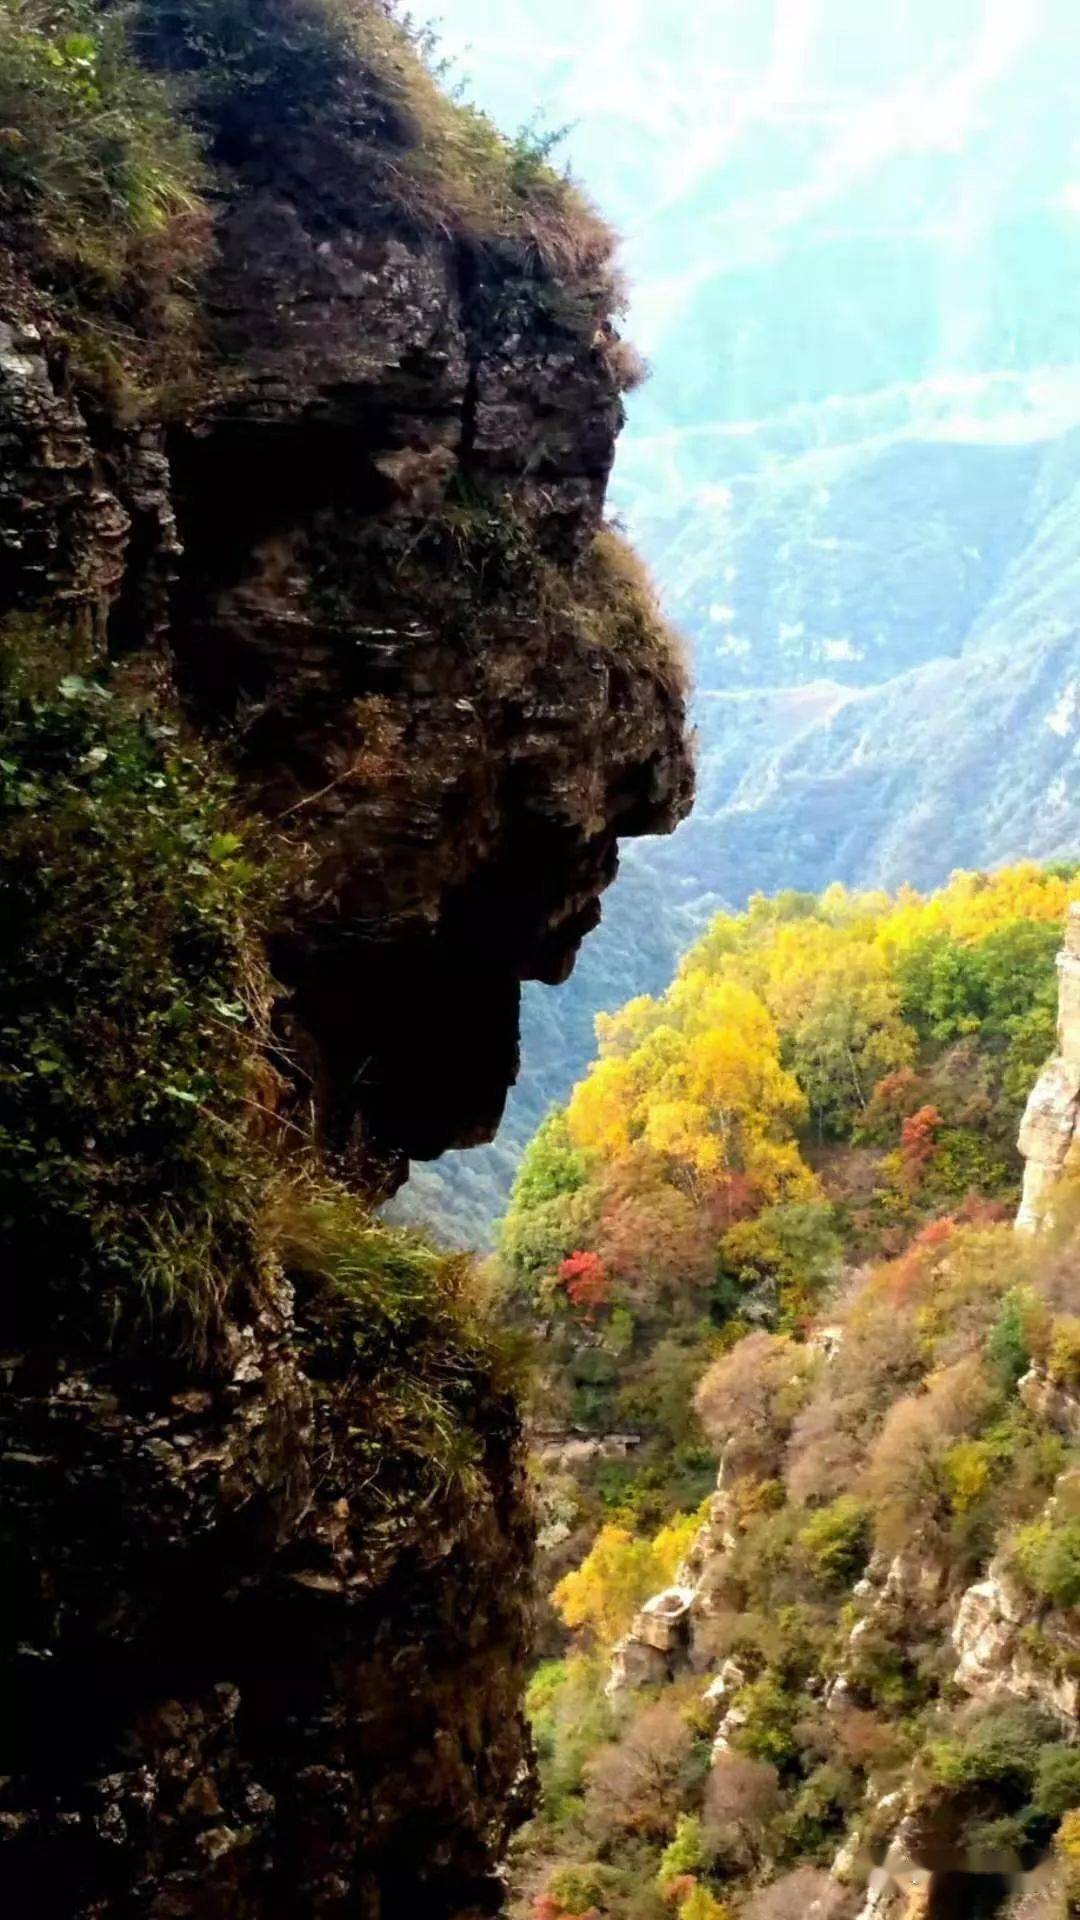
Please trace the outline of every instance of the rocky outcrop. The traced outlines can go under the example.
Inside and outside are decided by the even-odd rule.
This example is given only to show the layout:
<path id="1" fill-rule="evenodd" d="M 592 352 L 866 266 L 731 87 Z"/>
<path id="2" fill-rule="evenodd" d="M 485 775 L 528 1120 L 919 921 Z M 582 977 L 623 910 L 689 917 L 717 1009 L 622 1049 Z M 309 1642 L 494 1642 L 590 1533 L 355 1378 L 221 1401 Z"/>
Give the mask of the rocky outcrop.
<path id="1" fill-rule="evenodd" d="M 1043 1071 L 1029 1098 L 1017 1142 L 1025 1161 L 1023 1193 L 1016 1224 L 1019 1231 L 1036 1231 L 1050 1219 L 1050 1195 L 1061 1178 L 1080 1169 L 1080 903 L 1074 903 L 1069 911 L 1063 949 L 1058 958 L 1059 981 L 1058 1052 Z"/>
<path id="2" fill-rule="evenodd" d="M 1019 1381 L 1017 1390 L 1021 1400 L 1031 1413 L 1072 1442 L 1080 1442 L 1080 1396 L 1061 1383 L 1050 1378 L 1044 1367 L 1035 1364 Z"/>
<path id="3" fill-rule="evenodd" d="M 313 1089 L 324 1137 L 384 1192 L 400 1180 L 407 1160 L 492 1137 L 516 1071 L 520 982 L 565 980 L 617 867 L 617 837 L 670 831 L 689 807 L 692 784 L 681 671 L 670 639 L 613 534 L 600 534 L 606 486 L 623 417 L 606 240 L 597 222 L 573 261 L 557 272 L 530 241 L 468 234 L 390 199 L 385 178 L 402 168 L 374 158 L 369 99 L 360 125 L 335 113 L 276 125 L 246 92 L 215 109 L 207 137 L 225 152 L 215 182 L 215 264 L 200 294 L 205 359 L 193 397 L 136 429 L 85 403 L 50 328 L 50 302 L 0 258 L 0 611 L 64 618 L 128 659 L 162 640 L 190 720 L 221 738 L 245 796 L 293 846 L 296 881 L 274 929 L 273 964 L 290 997 L 277 1010 L 282 1049 L 306 1107 Z M 292 0 L 275 0 L 267 19 L 288 37 Z M 184 64 L 175 25 L 159 56 Z"/>
<path id="4" fill-rule="evenodd" d="M 606 1692 L 612 1698 L 669 1680 L 684 1670 L 705 1671 L 710 1663 L 709 1627 L 717 1612 L 724 1610 L 728 1584 L 728 1560 L 737 1538 L 738 1524 L 726 1471 L 721 1464 L 717 1491 L 710 1501 L 707 1518 L 694 1537 L 685 1561 L 678 1567 L 675 1585 L 649 1598 L 635 1616 L 628 1632 L 614 1647 Z M 709 1690 L 704 1698 L 711 1707 L 718 1707 L 719 1695 Z"/>
<path id="5" fill-rule="evenodd" d="M 1080 1722 L 1080 1677 L 1075 1669 L 1080 1655 L 1080 1638 L 1068 1621 L 1034 1605 L 1031 1596 L 1010 1579 L 1006 1566 L 994 1561 L 985 1578 L 966 1589 L 952 1625 L 952 1642 L 958 1656 L 955 1680 L 967 1691 L 985 1698 L 1000 1692 L 1033 1701 L 1056 1713 L 1071 1727 Z"/>
<path id="6" fill-rule="evenodd" d="M 674 1669 L 684 1658 L 690 1642 L 691 1616 L 696 1595 L 693 1586 L 675 1585 L 649 1598 L 635 1616 L 630 1633 L 613 1651 L 612 1674 L 606 1691 L 612 1696 L 626 1689 L 653 1684 L 672 1677 Z"/>
<path id="7" fill-rule="evenodd" d="M 202 357 L 180 400 L 142 394 L 136 418 L 73 369 L 54 299 L 0 229 L 0 614 L 5 642 L 46 630 L 183 733 L 214 740 L 245 811 L 264 822 L 282 882 L 268 917 L 274 977 L 270 1131 L 324 1150 L 371 1194 L 392 1189 L 409 1159 L 490 1136 L 516 1069 L 520 981 L 564 979 L 615 872 L 618 835 L 670 830 L 689 806 L 691 782 L 680 671 L 663 624 L 601 512 L 623 406 L 605 241 L 595 222 L 576 250 L 544 248 L 513 199 L 515 227 L 449 219 L 427 174 L 406 205 L 398 191 L 414 142 L 405 51 L 369 71 L 354 47 L 328 77 L 322 39 L 309 102 L 229 63 L 209 86 L 198 8 L 157 5 L 154 57 L 184 70 L 208 152 L 217 253 L 198 294 Z M 8 1344 L 0 1369 L 6 1580 L 0 1647 L 10 1705 L 1 1738 L 0 1835 L 9 1908 L 47 1920 L 468 1917 L 499 1910 L 504 1840 L 530 1800 L 530 1756 L 522 1713 L 531 1541 L 516 1407 L 481 1367 L 455 1361 L 453 1393 L 469 1459 L 419 1503 L 374 1496 L 363 1344 L 277 1276 L 225 1320 L 205 1355 Z M 271 0 L 253 13 L 258 58 L 295 54 L 320 11 Z M 354 12 L 384 33 L 378 4 Z"/>
<path id="8" fill-rule="evenodd" d="M 228 1362 L 198 1382 L 181 1366 L 81 1362 L 42 1351 L 4 1356 L 2 1401 L 5 1694 L 10 1704 L 0 1739 L 0 1855 L 10 1913 L 59 1920 L 108 1914 L 160 1916 L 471 1914 L 496 1911 L 502 1901 L 497 1869 L 508 1832 L 528 1803 L 530 1772 L 519 1694 L 527 1652 L 527 1591 L 521 1578 L 530 1547 L 516 1409 L 477 1379 L 471 1416 L 483 1448 L 473 1493 L 377 1527 L 365 1495 L 365 1390 L 347 1333 L 337 1342 L 280 1286 L 272 1309 L 232 1340 Z"/>

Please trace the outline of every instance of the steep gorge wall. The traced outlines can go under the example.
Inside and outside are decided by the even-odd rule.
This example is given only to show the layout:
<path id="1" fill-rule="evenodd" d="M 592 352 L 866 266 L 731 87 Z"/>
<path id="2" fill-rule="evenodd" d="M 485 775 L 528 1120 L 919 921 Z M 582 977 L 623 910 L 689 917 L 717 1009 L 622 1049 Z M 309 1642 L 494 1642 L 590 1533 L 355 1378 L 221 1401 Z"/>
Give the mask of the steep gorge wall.
<path id="1" fill-rule="evenodd" d="M 72 292 L 13 220 L 0 231 L 0 612 L 15 651 L 46 626 L 122 696 L 213 751 L 283 850 L 271 921 L 270 1133 L 330 1157 L 369 1193 L 392 1188 L 409 1158 L 491 1136 L 515 1070 L 520 980 L 564 978 L 615 871 L 617 837 L 674 827 L 692 790 L 680 672 L 661 621 L 601 512 L 622 407 L 606 237 L 579 209 L 571 245 L 550 175 L 535 190 L 549 225 L 533 230 L 525 189 L 510 223 L 452 218 L 433 187 L 454 161 L 405 100 L 430 98 L 378 5 L 219 7 L 250 25 L 259 62 L 206 79 L 207 5 L 148 6 L 144 54 L 181 76 L 209 157 L 213 239 L 197 298 L 198 357 L 181 395 L 122 405 L 89 378 L 71 341 Z M 521 1713 L 531 1544 L 517 1411 L 507 1390 L 474 1358 L 455 1359 L 454 1404 L 470 1447 L 469 1473 L 373 1527 L 363 1322 L 331 1317 L 277 1255 L 227 1305 L 207 1344 L 178 1356 L 160 1330 L 120 1343 L 64 1309 L 65 1274 L 48 1272 L 43 1312 L 4 1320 L 5 1595 L 0 1640 L 9 1702 L 0 1757 L 0 1857 L 10 1912 L 50 1916 L 463 1916 L 499 1910 L 504 1839 L 529 1800 L 529 1750 Z M 288 65 L 313 21 L 335 23 L 308 97 Z M 25 1224 L 3 1255 L 30 1300 L 41 1258 Z"/>

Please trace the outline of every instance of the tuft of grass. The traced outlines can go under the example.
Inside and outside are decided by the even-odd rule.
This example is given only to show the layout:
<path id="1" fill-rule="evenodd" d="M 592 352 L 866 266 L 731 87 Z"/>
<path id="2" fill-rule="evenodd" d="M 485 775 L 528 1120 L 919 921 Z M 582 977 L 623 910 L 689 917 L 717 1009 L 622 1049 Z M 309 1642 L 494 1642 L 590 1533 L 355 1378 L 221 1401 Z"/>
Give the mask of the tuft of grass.
<path id="1" fill-rule="evenodd" d="M 375 5 L 356 0 L 336 0 L 352 15 L 361 51 L 397 109 L 408 140 L 408 208 L 433 222 L 482 240 L 508 240 L 517 244 L 526 261 L 575 278 L 605 275 L 614 249 L 614 235 L 580 188 L 550 165 L 550 151 L 557 138 L 523 130 L 514 138 L 506 138 L 482 111 L 447 94 L 425 59 L 429 44 Z"/>
<path id="2" fill-rule="evenodd" d="M 509 1428 L 522 1362 L 521 1343 L 499 1330 L 488 1315 L 483 1285 L 471 1257 L 442 1251 L 411 1231 L 375 1221 L 358 1195 L 318 1173 L 294 1169 L 271 1184 L 259 1229 L 265 1256 L 277 1262 L 296 1292 L 297 1318 L 308 1351 L 307 1371 L 326 1397 L 363 1381 L 362 1425 L 350 1428 L 349 1495 L 368 1506 L 373 1541 L 395 1532 L 405 1511 L 412 1522 L 429 1505 L 454 1497 L 467 1501 L 479 1493 L 484 1463 L 479 1433 Z"/>
<path id="3" fill-rule="evenodd" d="M 546 588 L 557 603 L 561 601 L 584 642 L 650 669 L 665 686 L 682 698 L 690 685 L 690 664 L 683 639 L 664 617 L 647 565 L 620 531 L 609 525 L 601 528 L 572 573 L 561 575 L 548 568 Z"/>

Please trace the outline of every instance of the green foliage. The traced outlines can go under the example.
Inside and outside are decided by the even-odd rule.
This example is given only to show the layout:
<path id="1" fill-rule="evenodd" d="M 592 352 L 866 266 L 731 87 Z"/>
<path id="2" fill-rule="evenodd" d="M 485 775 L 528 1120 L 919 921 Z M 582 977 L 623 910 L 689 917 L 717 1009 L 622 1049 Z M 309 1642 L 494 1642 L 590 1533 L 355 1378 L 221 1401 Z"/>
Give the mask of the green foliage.
<path id="1" fill-rule="evenodd" d="M 606 1898 L 617 1878 L 609 1868 L 598 1861 L 558 1868 L 550 1877 L 547 1892 L 561 1913 L 567 1917 L 584 1916 L 598 1911 L 600 1905 L 606 1905 Z"/>
<path id="2" fill-rule="evenodd" d="M 524 1155 L 513 1186 L 512 1201 L 514 1207 L 526 1211 L 543 1205 L 553 1199 L 578 1192 L 586 1184 L 587 1168 L 585 1157 L 571 1143 L 564 1115 L 556 1112 L 551 1114 L 538 1130 Z"/>
<path id="3" fill-rule="evenodd" d="M 818 1131 L 838 1138 L 850 1134 L 868 1103 L 878 1081 L 910 1063 L 915 1053 L 914 1039 L 901 1019 L 896 989 L 873 953 L 856 949 L 839 955 L 820 969 L 809 1004 L 794 1024 L 788 1044 L 790 1062 L 807 1097 Z"/>
<path id="4" fill-rule="evenodd" d="M 0 21 L 0 209 L 38 222 L 60 255 L 112 275 L 123 265 L 126 244 L 161 234 L 177 214 L 193 208 L 198 176 L 194 145 L 176 117 L 161 83 L 137 66 L 124 17 L 103 12 L 89 0 L 1 0 Z"/>
<path id="5" fill-rule="evenodd" d="M 608 1669 L 605 1660 L 575 1654 L 570 1659 L 546 1662 L 539 1667 L 529 1687 L 525 1707 L 531 1723 L 543 1785 L 545 1818 L 555 1825 L 572 1816 L 579 1807 L 584 1785 L 584 1770 L 589 1757 L 613 1732 L 612 1711 L 603 1691 Z"/>
<path id="6" fill-rule="evenodd" d="M 992 1705 L 963 1717 L 955 1732 L 929 1743 L 926 1758 L 931 1778 L 951 1789 L 1007 1789 L 1028 1799 L 1033 1789 L 1046 1753 L 1060 1745 L 1060 1731 L 1052 1718 L 1035 1706 L 1012 1701 Z"/>
<path id="7" fill-rule="evenodd" d="M 7 1311 L 109 1323 L 139 1312 L 173 1312 L 191 1335 L 204 1326 L 240 1272 L 251 1272 L 251 1224 L 261 1181 L 243 1132 L 250 1065 L 264 991 L 251 938 L 262 890 L 242 832 L 231 818 L 228 787 L 205 759 L 157 721 L 134 715 L 108 686 L 71 674 L 35 685 L 30 669 L 39 641 L 22 632 L 0 694 L 0 1221 L 13 1285 Z"/>
<path id="8" fill-rule="evenodd" d="M 694 1814 L 683 1814 L 678 1817 L 675 1836 L 662 1853 L 657 1876 L 659 1885 L 662 1891 L 675 1879 L 682 1875 L 697 1872 L 705 1863 L 705 1857 L 701 1819 Z"/>
<path id="9" fill-rule="evenodd" d="M 1027 1323 L 1029 1303 L 1022 1292 L 1013 1289 L 1003 1300 L 1000 1315 L 988 1338 L 987 1347 L 988 1358 L 998 1374 L 1005 1392 L 1012 1392 L 1021 1378 L 1031 1365 L 1031 1352 L 1028 1344 Z"/>
<path id="10" fill-rule="evenodd" d="M 948 1735 L 928 1742 L 923 1761 L 931 1782 L 952 1794 L 966 1848 L 975 1856 L 1018 1854 L 1023 1858 L 1029 1848 L 1044 1847 L 1058 1820 L 1073 1805 L 1080 1782 L 1080 1750 L 1065 1741 L 1056 1718 L 1035 1707 L 1013 1700 L 961 1711 Z"/>
<path id="11" fill-rule="evenodd" d="M 843 1250 L 832 1205 L 818 1201 L 787 1201 L 765 1208 L 754 1219 L 737 1224 L 726 1233 L 719 1247 L 719 1280 L 731 1283 L 733 1300 L 765 1282 L 775 1287 L 778 1324 L 785 1330 L 793 1330 L 804 1321 L 839 1268 Z"/>
<path id="12" fill-rule="evenodd" d="M 851 1768 L 829 1761 L 812 1770 L 792 1798 L 791 1806 L 781 1822 L 785 1855 L 796 1859 L 827 1863 L 835 1851 L 838 1838 L 859 1799 L 860 1780 Z"/>
<path id="13" fill-rule="evenodd" d="M 0 220 L 32 267 L 60 292 L 70 344 L 82 374 L 115 385 L 122 369 L 136 370 L 150 341 L 158 375 L 170 375 L 190 358 L 195 321 L 189 283 L 206 257 L 208 225 L 197 146 L 160 79 L 142 69 L 134 51 L 130 8 L 102 9 L 89 0 L 0 0 Z"/>
<path id="14" fill-rule="evenodd" d="M 1071 1808 L 1080 1807 L 1080 1747 L 1059 1745 L 1044 1748 L 1039 1755 L 1036 1773 L 1034 1799 L 1039 1811 L 1051 1818 L 1058 1819 Z"/>
<path id="15" fill-rule="evenodd" d="M 797 1727 L 804 1705 L 801 1694 L 792 1691 L 776 1672 L 769 1672 L 743 1688 L 737 1697 L 738 1708 L 745 1717 L 739 1731 L 738 1742 L 740 1749 L 755 1759 L 770 1763 L 782 1773 L 797 1761 L 800 1752 Z"/>
<path id="16" fill-rule="evenodd" d="M 1054 1513 L 1036 1521 L 1021 1531 L 1014 1543 L 1015 1561 L 1025 1580 L 1040 1597 L 1059 1607 L 1068 1608 L 1080 1605 L 1080 1517 L 1059 1516 Z"/>
<path id="17" fill-rule="evenodd" d="M 871 1514 L 863 1501 L 853 1494 L 840 1494 L 833 1502 L 815 1512 L 798 1533 L 798 1544 L 817 1577 L 831 1584 L 850 1585 L 860 1576 L 868 1559 L 872 1540 Z"/>
<path id="18" fill-rule="evenodd" d="M 1058 927 L 1020 918 L 993 930 L 973 944 L 962 944 L 944 930 L 928 934 L 913 944 L 897 965 L 904 1012 L 923 1039 L 942 1045 L 974 1032 L 1000 1055 L 1002 1087 L 1011 1107 L 1018 1110 L 1043 1063 L 1053 1051 L 1057 1000 L 1053 961 L 1059 940 Z"/>
<path id="19" fill-rule="evenodd" d="M 585 1158 L 572 1146 L 563 1114 L 554 1113 L 543 1123 L 525 1153 L 514 1182 L 509 1209 L 500 1234 L 500 1254 L 512 1274 L 530 1293 L 539 1277 L 553 1274 L 561 1262 L 589 1238 L 595 1211 L 595 1197 L 588 1191 Z"/>

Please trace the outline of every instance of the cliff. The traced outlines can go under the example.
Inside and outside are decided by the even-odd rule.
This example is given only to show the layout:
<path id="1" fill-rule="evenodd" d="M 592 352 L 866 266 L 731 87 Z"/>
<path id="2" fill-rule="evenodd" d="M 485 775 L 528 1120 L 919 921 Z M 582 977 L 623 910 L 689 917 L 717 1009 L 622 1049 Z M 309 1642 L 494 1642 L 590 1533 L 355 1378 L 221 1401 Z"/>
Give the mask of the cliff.
<path id="1" fill-rule="evenodd" d="M 1074 905 L 1069 913 L 1062 952 L 1058 957 L 1059 989 L 1058 1050 L 1040 1076 L 1030 1096 L 1019 1135 L 1019 1146 L 1025 1160 L 1023 1195 L 1016 1225 L 1019 1231 L 1036 1231 L 1050 1220 L 1049 1200 L 1057 1184 L 1080 1167 L 1078 1132 L 1080 1125 L 1080 910 Z"/>
<path id="2" fill-rule="evenodd" d="M 513 1388 L 472 1283 L 456 1264 L 370 1222 L 340 1179 L 370 1195 L 391 1190 L 410 1157 L 491 1136 L 516 1069 L 520 981 L 564 978 L 615 869 L 617 836 L 671 829 L 690 802 L 681 668 L 645 581 L 602 515 L 629 358 L 613 331 L 609 235 L 535 152 L 445 101 L 381 5 L 315 0 L 149 0 L 137 9 L 0 16 L 0 550 L 5 842 L 0 1172 L 5 1267 L 16 1277 L 4 1307 L 5 1716 L 0 1822 L 11 1911 L 49 1915 L 463 1915 L 498 1910 L 504 1840 L 530 1798 L 522 1710 L 530 1533 Z"/>

